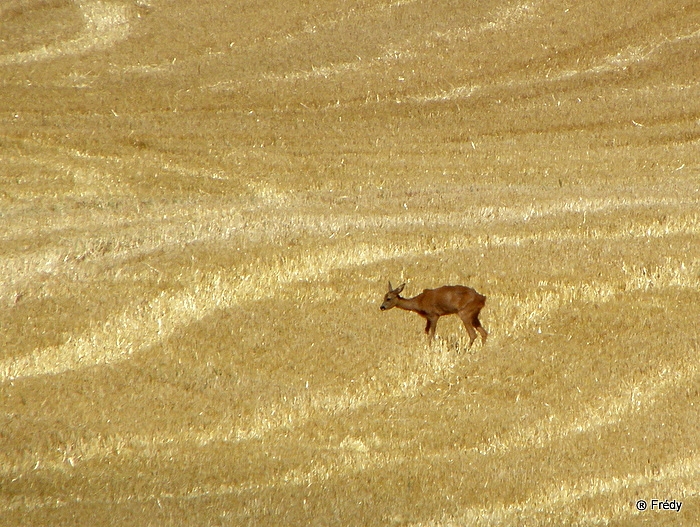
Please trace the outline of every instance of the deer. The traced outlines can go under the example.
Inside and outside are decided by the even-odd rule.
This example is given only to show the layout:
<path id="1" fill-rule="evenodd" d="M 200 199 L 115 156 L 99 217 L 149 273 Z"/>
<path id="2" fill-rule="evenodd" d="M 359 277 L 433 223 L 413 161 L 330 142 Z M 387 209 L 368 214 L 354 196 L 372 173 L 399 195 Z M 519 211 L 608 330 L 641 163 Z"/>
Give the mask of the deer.
<path id="1" fill-rule="evenodd" d="M 489 335 L 481 325 L 478 316 L 485 303 L 486 297 L 480 294 L 471 288 L 459 285 L 451 286 L 444 286 L 434 289 L 426 289 L 420 294 L 412 298 L 403 298 L 399 295 L 405 287 L 405 283 L 394 289 L 389 281 L 389 290 L 385 295 L 380 308 L 383 312 L 395 307 L 400 309 L 414 312 L 427 320 L 425 330 L 429 343 L 434 340 L 437 323 L 440 317 L 453 314 L 457 314 L 462 321 L 470 338 L 469 350 L 477 336 L 477 331 L 481 336 L 483 345 Z"/>

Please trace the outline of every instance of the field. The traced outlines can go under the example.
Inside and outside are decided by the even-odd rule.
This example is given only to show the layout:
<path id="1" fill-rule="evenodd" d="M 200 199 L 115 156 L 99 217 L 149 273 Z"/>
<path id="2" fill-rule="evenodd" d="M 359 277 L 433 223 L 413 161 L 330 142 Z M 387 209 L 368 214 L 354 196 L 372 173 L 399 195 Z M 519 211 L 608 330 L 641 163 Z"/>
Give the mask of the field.
<path id="1" fill-rule="evenodd" d="M 0 8 L 0 522 L 4 526 L 277 526 L 696 525 L 700 510 L 700 6 L 695 0 L 526 0 L 324 0 L 320 1 L 4 0 Z M 490 337 L 468 349 L 468 336 L 457 316 L 441 318 L 432 346 L 423 333 L 424 321 L 411 312 L 378 310 L 388 283 L 406 283 L 405 297 L 446 284 L 469 285 L 488 297 L 480 318 Z M 660 510 L 653 500 L 682 503 L 680 511 Z"/>

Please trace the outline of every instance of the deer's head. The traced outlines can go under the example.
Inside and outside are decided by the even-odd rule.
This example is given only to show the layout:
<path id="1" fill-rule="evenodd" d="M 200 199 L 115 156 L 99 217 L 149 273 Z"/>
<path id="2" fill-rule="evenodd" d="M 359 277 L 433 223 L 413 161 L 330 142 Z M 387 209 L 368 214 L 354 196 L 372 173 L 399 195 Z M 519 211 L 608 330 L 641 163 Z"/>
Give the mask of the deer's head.
<path id="1" fill-rule="evenodd" d="M 389 291 L 385 295 L 383 302 L 380 307 L 381 310 L 387 310 L 392 308 L 396 306 L 400 298 L 399 294 L 401 293 L 405 286 L 405 283 L 394 289 L 389 281 Z"/>

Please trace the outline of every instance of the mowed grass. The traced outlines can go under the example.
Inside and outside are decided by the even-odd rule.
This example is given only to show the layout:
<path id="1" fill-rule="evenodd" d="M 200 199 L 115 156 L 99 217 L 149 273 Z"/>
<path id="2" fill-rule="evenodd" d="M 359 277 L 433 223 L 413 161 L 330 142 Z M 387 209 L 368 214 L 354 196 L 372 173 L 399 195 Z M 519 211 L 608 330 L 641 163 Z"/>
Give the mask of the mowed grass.
<path id="1" fill-rule="evenodd" d="M 700 296 L 700 89 L 697 85 L 700 11 L 694 2 L 598 2 L 340 2 L 226 5 L 218 2 L 86 2 L 10 1 L 0 9 L 0 521 L 4 525 L 693 525 L 700 514 L 699 334 Z M 488 297 L 481 318 L 490 338 L 467 349 L 468 337 L 458 317 L 441 318 L 433 345 L 425 341 L 424 321 L 410 312 L 378 310 L 389 279 L 409 296 L 446 284 L 467 284 Z M 681 512 L 636 509 L 639 499 L 682 501 Z"/>

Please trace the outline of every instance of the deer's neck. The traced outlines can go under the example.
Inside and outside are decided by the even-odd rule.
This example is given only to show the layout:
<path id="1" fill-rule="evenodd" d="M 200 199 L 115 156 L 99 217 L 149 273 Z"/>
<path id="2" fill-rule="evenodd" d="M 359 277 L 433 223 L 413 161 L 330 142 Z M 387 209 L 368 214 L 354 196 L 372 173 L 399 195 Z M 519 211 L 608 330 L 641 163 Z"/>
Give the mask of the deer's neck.
<path id="1" fill-rule="evenodd" d="M 397 301 L 396 307 L 404 310 L 418 312 L 422 312 L 423 310 L 421 305 L 416 299 L 417 297 L 412 298 L 408 299 L 400 297 L 398 303 Z"/>

